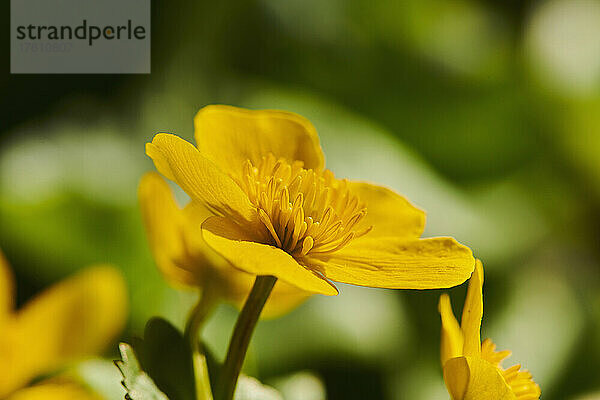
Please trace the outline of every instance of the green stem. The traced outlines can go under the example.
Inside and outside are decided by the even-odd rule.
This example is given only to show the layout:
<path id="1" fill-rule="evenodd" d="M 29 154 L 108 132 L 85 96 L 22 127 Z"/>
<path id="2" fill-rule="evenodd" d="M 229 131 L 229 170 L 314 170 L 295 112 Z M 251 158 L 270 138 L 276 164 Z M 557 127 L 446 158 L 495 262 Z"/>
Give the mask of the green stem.
<path id="1" fill-rule="evenodd" d="M 229 346 L 226 358 L 220 374 L 219 379 L 217 398 L 219 400 L 232 400 L 238 379 L 252 334 L 258 320 L 261 312 L 276 282 L 277 278 L 273 276 L 257 276 L 253 287 L 238 317 Z"/>
<path id="2" fill-rule="evenodd" d="M 206 289 L 200 293 L 199 298 L 194 307 L 189 312 L 185 327 L 184 336 L 189 342 L 193 351 L 193 349 L 198 347 L 198 342 L 197 338 L 200 330 L 206 318 L 210 312 L 214 304 L 214 297 Z"/>
<path id="3" fill-rule="evenodd" d="M 213 400 L 212 392 L 206 359 L 201 350 L 199 335 L 200 330 L 206 318 L 212 309 L 215 303 L 215 296 L 206 288 L 200 295 L 199 300 L 189 314 L 185 329 L 184 336 L 189 343 L 192 351 L 192 358 L 195 377 L 196 395 L 197 400 Z"/>

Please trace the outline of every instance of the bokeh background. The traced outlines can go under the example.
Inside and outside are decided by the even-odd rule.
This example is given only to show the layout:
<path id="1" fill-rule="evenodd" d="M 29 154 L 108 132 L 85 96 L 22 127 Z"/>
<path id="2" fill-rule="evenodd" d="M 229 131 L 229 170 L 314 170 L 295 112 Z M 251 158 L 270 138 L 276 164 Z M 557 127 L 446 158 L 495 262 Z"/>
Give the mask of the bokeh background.
<path id="1" fill-rule="evenodd" d="M 146 319 L 159 314 L 181 326 L 195 294 L 170 288 L 158 275 L 146 242 L 136 198 L 137 180 L 153 167 L 142 146 L 158 131 L 167 131 L 192 139 L 192 119 L 198 108 L 210 103 L 291 110 L 310 118 L 320 133 L 328 166 L 340 176 L 369 180 L 395 188 L 428 212 L 427 235 L 451 235 L 471 246 L 486 268 L 484 334 L 514 352 L 508 363 L 523 362 L 541 386 L 544 399 L 600 399 L 600 51 L 600 0 L 503 1 L 445 0 L 368 1 L 364 0 L 263 0 L 242 2 L 230 1 L 153 1 L 152 6 L 152 74 L 144 75 L 9 75 L 8 34 L 3 39 L 4 56 L 0 83 L 0 245 L 16 270 L 19 305 L 43 288 L 88 264 L 108 261 L 120 267 L 128 280 L 131 302 L 130 324 L 122 339 L 141 333 Z M 246 365 L 248 373 L 280 388 L 289 399 L 414 399 L 447 399 L 439 364 L 439 318 L 436 307 L 441 291 L 391 291 L 342 286 L 338 298 L 315 296 L 286 317 L 260 323 Z M 215 354 L 222 357 L 237 313 L 232 307 L 221 306 L 203 334 Z M 114 388 L 103 383 L 117 372 L 109 362 L 89 361 L 78 367 L 82 377 L 112 398 L 121 398 L 117 377 Z M 457 314 L 461 310 L 466 285 L 450 290 Z M 2 2 L 3 14 L 8 16 L 8 2 Z"/>

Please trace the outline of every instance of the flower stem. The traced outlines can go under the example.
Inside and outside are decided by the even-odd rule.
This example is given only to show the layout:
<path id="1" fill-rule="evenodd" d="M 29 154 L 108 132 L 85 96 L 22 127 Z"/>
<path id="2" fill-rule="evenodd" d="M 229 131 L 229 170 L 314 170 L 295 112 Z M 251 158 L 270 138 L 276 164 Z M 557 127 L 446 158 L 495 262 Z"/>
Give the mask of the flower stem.
<path id="1" fill-rule="evenodd" d="M 196 396 L 196 400 L 213 400 L 206 358 L 202 352 L 198 336 L 201 328 L 206 318 L 215 304 L 215 296 L 206 289 L 200 295 L 199 300 L 190 312 L 186 323 L 184 335 L 185 339 L 189 342 L 192 353 L 192 358 L 195 378 Z"/>
<path id="2" fill-rule="evenodd" d="M 252 334 L 258 320 L 261 312 L 276 282 L 277 278 L 273 276 L 257 276 L 253 287 L 238 317 L 229 346 L 226 358 L 219 377 L 218 391 L 217 400 L 232 400 L 238 379 Z"/>

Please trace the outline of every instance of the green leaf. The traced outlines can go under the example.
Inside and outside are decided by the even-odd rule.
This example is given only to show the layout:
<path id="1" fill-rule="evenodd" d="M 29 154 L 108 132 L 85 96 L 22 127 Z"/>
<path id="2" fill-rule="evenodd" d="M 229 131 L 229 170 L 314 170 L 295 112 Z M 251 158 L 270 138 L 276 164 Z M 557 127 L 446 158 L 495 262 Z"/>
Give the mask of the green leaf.
<path id="1" fill-rule="evenodd" d="M 152 318 L 146 325 L 143 339 L 134 338 L 132 347 L 124 342 L 120 344 L 122 360 L 115 362 L 123 377 L 123 385 L 127 391 L 127 398 L 133 400 L 195 400 L 195 388 L 190 346 L 178 330 L 165 320 L 158 318 Z M 281 394 L 273 388 L 263 384 L 256 379 L 242 374 L 239 379 L 235 394 L 235 400 L 283 400 Z M 204 349 L 211 380 L 215 379 L 221 366 L 208 349 L 201 345 Z"/>
<path id="2" fill-rule="evenodd" d="M 165 320 L 160 318 L 151 318 L 146 325 L 143 339 L 133 338 L 133 348 L 142 368 L 152 379 L 160 390 L 171 400 L 196 400 L 195 382 L 192 359 L 192 352 L 189 344 L 178 330 Z"/>
<path id="3" fill-rule="evenodd" d="M 133 400 L 168 400 L 167 396 L 158 389 L 150 377 L 146 373 L 142 371 L 141 367 L 131 346 L 125 343 L 121 343 L 119 347 L 122 359 L 114 362 L 119 369 L 123 378 L 122 383 L 127 392 L 125 398 Z"/>
<path id="4" fill-rule="evenodd" d="M 159 318 L 152 318 L 146 325 L 143 338 L 133 338 L 133 345 L 121 344 L 122 361 L 115 362 L 123 375 L 123 384 L 129 393 L 128 397 L 134 400 L 195 400 L 195 381 L 190 346 L 181 333 L 166 320 Z"/>

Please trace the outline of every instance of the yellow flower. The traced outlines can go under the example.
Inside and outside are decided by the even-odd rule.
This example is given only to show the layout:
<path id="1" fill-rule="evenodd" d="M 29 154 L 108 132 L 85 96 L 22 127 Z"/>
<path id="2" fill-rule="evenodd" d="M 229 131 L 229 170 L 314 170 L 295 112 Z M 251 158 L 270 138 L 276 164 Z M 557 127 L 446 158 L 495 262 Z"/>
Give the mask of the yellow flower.
<path id="1" fill-rule="evenodd" d="M 483 268 L 481 262 L 477 259 L 475 269 L 470 280 L 460 327 L 453 313 L 449 297 L 445 294 L 440 297 L 439 310 L 442 322 L 441 347 L 441 359 L 445 383 L 453 400 L 479 400 L 483 399 L 506 400 L 530 400 L 539 399 L 541 392 L 539 386 L 534 382 L 530 373 L 526 370 L 521 370 L 521 365 L 516 365 L 504 370 L 499 364 L 510 355 L 510 351 L 496 351 L 496 345 L 488 338 L 481 344 L 480 331 L 483 313 L 483 298 L 482 294 L 483 278 Z"/>
<path id="2" fill-rule="evenodd" d="M 196 202 L 202 203 L 213 214 L 202 223 L 203 237 L 207 244 L 241 270 L 254 275 L 271 275 L 308 292 L 335 295 L 338 290 L 329 280 L 357 285 L 388 288 L 421 289 L 450 287 L 464 282 L 474 268 L 474 261 L 471 251 L 451 238 L 419 239 L 424 227 L 424 214 L 402 197 L 388 189 L 367 183 L 336 179 L 332 173 L 324 168 L 324 159 L 316 131 L 309 121 L 296 114 L 272 110 L 251 111 L 228 106 L 208 106 L 199 111 L 195 119 L 195 134 L 198 148 L 174 135 L 161 133 L 156 135 L 151 143 L 147 144 L 146 151 L 162 174 L 179 185 Z"/>
<path id="3" fill-rule="evenodd" d="M 151 249 L 157 265 L 164 277 L 174 285 L 198 287 L 211 290 L 212 294 L 239 306 L 246 299 L 254 281 L 254 276 L 232 267 L 230 263 L 210 248 L 202 238 L 201 223 L 212 214 L 199 202 L 191 202 L 183 208 L 179 207 L 168 184 L 159 174 L 153 172 L 145 174 L 139 184 L 138 196 Z M 300 290 L 293 286 L 281 281 L 276 284 L 264 311 L 265 316 L 277 316 L 295 306 L 308 297 L 309 293 Z"/>
<path id="4" fill-rule="evenodd" d="M 90 267 L 70 278 L 55 285 L 42 293 L 18 310 L 14 310 L 14 283 L 9 266 L 0 251 L 0 398 L 14 400 L 78 398 L 93 399 L 97 397 L 75 383 L 67 380 L 48 379 L 27 387 L 34 379 L 54 372 L 79 358 L 99 354 L 122 329 L 126 319 L 126 289 L 121 275 L 113 267 L 105 266 Z"/>

